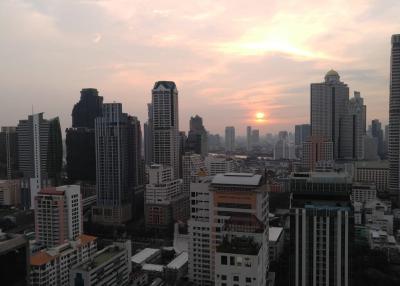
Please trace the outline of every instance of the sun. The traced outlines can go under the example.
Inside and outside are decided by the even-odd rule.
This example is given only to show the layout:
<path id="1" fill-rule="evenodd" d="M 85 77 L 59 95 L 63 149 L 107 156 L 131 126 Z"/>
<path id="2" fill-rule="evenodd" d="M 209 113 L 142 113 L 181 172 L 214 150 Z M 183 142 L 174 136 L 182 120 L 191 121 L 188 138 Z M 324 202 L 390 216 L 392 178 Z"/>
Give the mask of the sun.
<path id="1" fill-rule="evenodd" d="M 262 112 L 257 112 L 256 115 L 255 114 L 257 120 L 263 120 L 265 118 L 265 114 Z"/>

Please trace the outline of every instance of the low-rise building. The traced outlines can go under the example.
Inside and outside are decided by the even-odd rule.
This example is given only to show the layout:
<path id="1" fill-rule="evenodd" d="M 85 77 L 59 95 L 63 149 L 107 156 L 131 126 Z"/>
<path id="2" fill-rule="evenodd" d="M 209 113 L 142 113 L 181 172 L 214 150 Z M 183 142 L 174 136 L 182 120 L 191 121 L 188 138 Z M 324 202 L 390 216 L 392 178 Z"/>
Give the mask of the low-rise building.
<path id="1" fill-rule="evenodd" d="M 351 199 L 353 203 L 355 202 L 359 202 L 363 204 L 376 199 L 376 187 L 374 183 L 370 182 L 353 182 L 352 186 L 352 190 Z"/>
<path id="2" fill-rule="evenodd" d="M 131 243 L 129 240 L 124 242 L 114 242 L 112 245 L 108 246 L 94 254 L 90 259 L 82 263 L 75 265 L 71 270 L 69 277 L 69 281 L 70 285 L 91 286 L 97 285 L 120 286 L 129 285 L 131 270 L 131 265 L 130 261 L 131 257 Z"/>

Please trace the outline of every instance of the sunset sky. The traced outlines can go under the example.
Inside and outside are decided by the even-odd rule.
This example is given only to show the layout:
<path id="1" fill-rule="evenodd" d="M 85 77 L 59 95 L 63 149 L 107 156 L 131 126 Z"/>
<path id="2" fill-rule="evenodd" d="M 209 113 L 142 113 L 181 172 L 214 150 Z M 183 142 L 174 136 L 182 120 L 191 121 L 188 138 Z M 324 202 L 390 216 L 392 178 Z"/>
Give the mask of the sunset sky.
<path id="1" fill-rule="evenodd" d="M 187 131 L 190 116 L 197 114 L 203 117 L 206 128 L 213 133 L 222 133 L 226 125 L 235 125 L 237 134 L 244 134 L 246 124 L 260 128 L 262 133 L 294 129 L 294 124 L 309 123 L 309 83 L 322 81 L 326 72 L 332 68 L 338 71 L 342 80 L 350 86 L 351 94 L 356 90 L 360 91 L 366 102 L 368 121 L 376 117 L 386 124 L 388 117 L 390 34 L 400 33 L 400 0 L 304 0 L 298 1 L 182 0 L 84 0 L 44 1 L 0 0 L 0 95 L 0 126 L 13 125 L 30 114 L 33 106 L 35 112 L 45 112 L 45 118 L 60 116 L 63 128 L 71 125 L 71 109 L 79 98 L 81 88 L 96 87 L 106 102 L 121 102 L 125 112 L 138 116 L 143 124 L 147 118 L 147 104 L 151 99 L 151 90 L 155 80 L 175 80 L 179 91 L 180 129 Z M 256 113 L 264 113 L 266 120 L 256 120 Z"/>

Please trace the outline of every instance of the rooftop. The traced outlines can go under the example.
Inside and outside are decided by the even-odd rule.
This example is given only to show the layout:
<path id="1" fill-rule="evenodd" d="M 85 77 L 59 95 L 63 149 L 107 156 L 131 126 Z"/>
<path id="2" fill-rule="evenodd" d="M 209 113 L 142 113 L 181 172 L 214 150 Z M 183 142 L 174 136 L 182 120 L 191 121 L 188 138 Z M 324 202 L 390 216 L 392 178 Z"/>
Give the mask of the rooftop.
<path id="1" fill-rule="evenodd" d="M 261 246 L 259 243 L 255 242 L 253 238 L 249 237 L 234 237 L 230 239 L 226 238 L 217 246 L 217 252 L 224 253 L 240 254 L 247 255 L 258 255 L 258 254 L 260 250 Z"/>
<path id="2" fill-rule="evenodd" d="M 278 240 L 281 235 L 283 231 L 283 228 L 281 227 L 269 227 L 269 241 L 273 241 L 274 242 Z"/>
<path id="3" fill-rule="evenodd" d="M 261 183 L 262 175 L 249 173 L 227 173 L 223 174 L 219 174 L 215 175 L 212 181 L 212 184 L 217 185 L 234 185 L 255 186 L 259 186 Z"/>
<path id="4" fill-rule="evenodd" d="M 146 248 L 144 249 L 133 256 L 132 255 L 131 262 L 132 262 L 136 264 L 142 264 L 155 255 L 159 253 L 160 253 L 160 249 L 148 248 Z"/>
<path id="5" fill-rule="evenodd" d="M 48 188 L 44 188 L 38 192 L 40 193 L 38 194 L 45 195 L 64 195 L 64 191 L 58 190 L 54 187 L 46 187 Z"/>
<path id="6" fill-rule="evenodd" d="M 168 89 L 175 89 L 176 87 L 176 86 L 175 82 L 171 81 L 157 81 L 155 84 L 153 89 L 156 89 L 160 87 L 161 85 Z"/>
<path id="7" fill-rule="evenodd" d="M 183 252 L 180 254 L 170 262 L 167 266 L 167 268 L 171 268 L 178 269 L 182 267 L 182 266 L 188 262 L 188 254 L 187 252 Z"/>
<path id="8" fill-rule="evenodd" d="M 39 266 L 46 264 L 54 259 L 55 257 L 49 254 L 44 250 L 43 250 L 33 254 L 30 258 L 30 265 Z"/>
<path id="9" fill-rule="evenodd" d="M 164 267 L 163 265 L 155 264 L 145 264 L 142 266 L 142 270 L 145 271 L 151 271 L 162 272 L 164 271 Z"/>

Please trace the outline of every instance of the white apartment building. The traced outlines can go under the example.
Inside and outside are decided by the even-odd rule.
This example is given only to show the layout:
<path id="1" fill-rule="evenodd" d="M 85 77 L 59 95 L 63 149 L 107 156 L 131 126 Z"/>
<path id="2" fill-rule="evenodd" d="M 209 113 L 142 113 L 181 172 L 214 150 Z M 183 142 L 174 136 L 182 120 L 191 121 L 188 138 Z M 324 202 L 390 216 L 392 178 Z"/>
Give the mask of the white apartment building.
<path id="1" fill-rule="evenodd" d="M 70 270 L 72 266 L 83 261 L 89 260 L 97 251 L 97 246 L 96 237 L 85 235 L 80 235 L 77 239 L 46 250 L 42 250 L 30 256 L 30 286 L 42 286 L 53 285 L 68 286 L 70 281 L 69 278 Z"/>
<path id="2" fill-rule="evenodd" d="M 129 279 L 132 269 L 130 260 L 131 258 L 131 241 L 128 241 L 122 242 L 115 242 L 111 245 L 99 251 L 92 256 L 91 259 L 76 265 L 71 269 L 69 279 L 70 285 L 78 285 L 93 286 L 97 285 L 118 286 L 124 286 L 129 285 Z"/>
<path id="3" fill-rule="evenodd" d="M 205 164 L 208 174 L 208 175 L 213 176 L 217 174 L 221 174 L 226 173 L 233 172 L 236 170 L 235 161 L 232 159 L 223 155 L 219 155 L 215 156 L 210 155 L 205 158 Z"/>
<path id="4" fill-rule="evenodd" d="M 61 186 L 56 188 L 52 187 L 41 190 L 35 198 L 35 225 L 36 241 L 47 247 L 54 247 L 64 243 L 69 240 L 75 240 L 78 236 L 82 234 L 83 229 L 82 214 L 82 204 L 79 186 Z"/>

